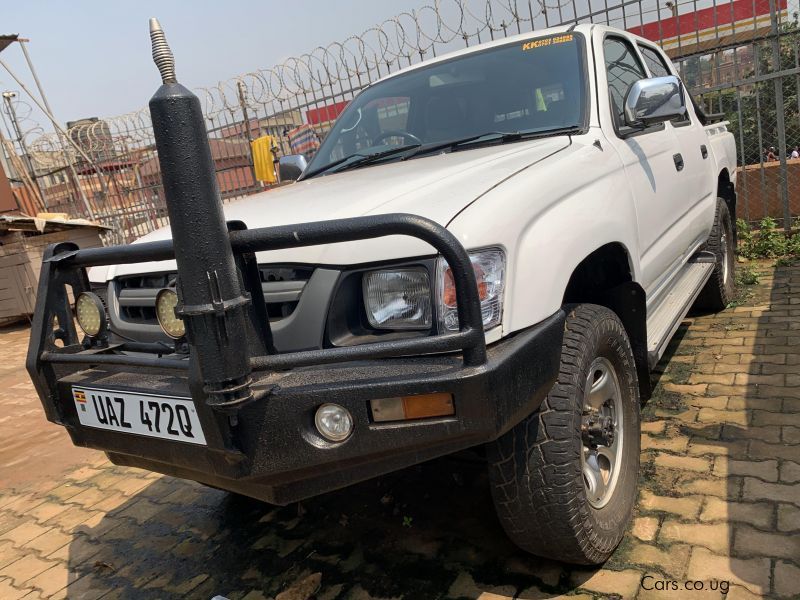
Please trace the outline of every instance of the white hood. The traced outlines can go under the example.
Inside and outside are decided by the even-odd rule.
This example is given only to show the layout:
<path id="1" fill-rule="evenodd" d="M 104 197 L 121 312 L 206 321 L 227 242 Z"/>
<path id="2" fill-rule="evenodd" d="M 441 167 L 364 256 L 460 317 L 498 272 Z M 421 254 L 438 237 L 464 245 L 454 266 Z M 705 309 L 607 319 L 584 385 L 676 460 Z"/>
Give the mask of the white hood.
<path id="1" fill-rule="evenodd" d="M 389 213 L 410 213 L 426 217 L 446 227 L 454 217 L 478 198 L 516 173 L 567 147 L 570 139 L 563 136 L 437 155 L 428 157 L 373 166 L 315 178 L 260 193 L 226 204 L 224 209 L 227 220 L 242 220 L 250 229 L 262 227 Z M 404 236 L 393 237 L 258 253 L 258 263 L 301 263 L 319 265 L 347 265 L 431 254 L 434 250 L 423 241 Z M 92 281 L 104 281 L 118 276 L 175 270 L 174 260 L 93 269 L 89 276 Z M 146 235 L 135 243 L 170 239 L 171 233 L 167 227 Z"/>

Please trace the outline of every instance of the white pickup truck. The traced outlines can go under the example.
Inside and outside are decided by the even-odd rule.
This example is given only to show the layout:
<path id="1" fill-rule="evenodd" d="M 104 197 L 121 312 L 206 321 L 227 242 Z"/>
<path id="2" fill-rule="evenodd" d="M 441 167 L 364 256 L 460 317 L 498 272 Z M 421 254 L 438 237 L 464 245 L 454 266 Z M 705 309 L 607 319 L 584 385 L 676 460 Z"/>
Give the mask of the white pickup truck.
<path id="1" fill-rule="evenodd" d="M 212 267 L 190 281 L 188 269 L 208 250 L 199 238 L 195 249 L 178 239 L 177 228 L 202 230 L 204 209 L 183 218 L 171 210 L 175 242 L 169 229 L 154 232 L 131 246 L 105 250 L 52 249 L 48 278 L 57 285 L 61 273 L 95 264 L 76 309 L 84 340 L 51 325 L 56 293 L 42 289 L 28 365 L 50 419 L 67 426 L 75 443 L 105 450 L 113 462 L 189 478 L 282 505 L 469 447 L 484 448 L 499 519 L 513 541 L 526 551 L 569 562 L 591 564 L 605 561 L 623 537 L 638 493 L 640 402 L 650 394 L 650 372 L 690 307 L 724 310 L 733 292 L 736 155 L 734 141 L 724 123 L 710 124 L 686 92 L 666 54 L 649 41 L 619 30 L 588 24 L 530 33 L 472 47 L 409 67 L 365 88 L 345 109 L 308 165 L 297 156 L 281 159 L 281 173 L 298 181 L 224 206 L 225 220 L 239 223 L 229 235 L 239 271 L 238 280 L 253 293 L 228 301 Z M 228 398 L 246 388 L 241 408 L 208 383 L 215 362 L 204 348 L 214 336 L 198 319 L 224 319 L 248 299 L 254 301 L 246 339 L 222 332 L 217 364 L 245 356 L 248 377 L 225 389 Z M 168 199 L 188 181 L 167 177 L 169 146 L 159 141 Z M 267 327 L 264 357 L 252 350 L 251 332 Z M 190 302 L 195 284 L 212 288 L 213 303 Z M 474 276 L 450 251 L 467 249 Z M 349 222 L 362 233 L 345 240 Z"/>

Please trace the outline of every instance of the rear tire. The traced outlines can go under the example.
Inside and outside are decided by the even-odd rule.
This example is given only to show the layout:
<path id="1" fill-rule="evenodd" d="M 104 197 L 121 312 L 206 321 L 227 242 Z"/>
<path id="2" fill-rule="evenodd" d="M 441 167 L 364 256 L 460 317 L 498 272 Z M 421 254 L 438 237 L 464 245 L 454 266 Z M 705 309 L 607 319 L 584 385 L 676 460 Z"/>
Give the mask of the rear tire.
<path id="1" fill-rule="evenodd" d="M 626 331 L 615 313 L 600 305 L 580 304 L 569 308 L 562 349 L 560 372 L 556 383 L 539 409 L 487 447 L 492 494 L 499 518 L 510 539 L 521 548 L 536 555 L 576 564 L 599 564 L 607 560 L 621 540 L 629 523 L 637 492 L 640 445 L 639 396 L 636 367 Z"/>
<path id="2" fill-rule="evenodd" d="M 708 239 L 703 249 L 712 252 L 716 258 L 716 264 L 711 276 L 700 293 L 695 303 L 695 307 L 702 310 L 717 312 L 725 309 L 732 300 L 735 293 L 734 268 L 735 254 L 733 228 L 730 214 L 727 204 L 724 199 L 718 197 L 714 223 Z"/>

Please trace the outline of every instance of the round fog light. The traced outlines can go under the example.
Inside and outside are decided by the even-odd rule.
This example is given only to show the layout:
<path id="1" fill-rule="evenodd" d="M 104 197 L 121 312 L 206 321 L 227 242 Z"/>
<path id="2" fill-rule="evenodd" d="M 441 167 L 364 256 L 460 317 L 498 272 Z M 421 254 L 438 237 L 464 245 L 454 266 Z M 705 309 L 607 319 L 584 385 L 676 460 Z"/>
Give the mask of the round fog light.
<path id="1" fill-rule="evenodd" d="M 353 420 L 351 415 L 347 409 L 339 405 L 329 403 L 321 406 L 317 409 L 315 416 L 315 424 L 317 429 L 322 436 L 330 441 L 339 442 L 343 441 L 351 434 L 353 427 Z"/>
<path id="2" fill-rule="evenodd" d="M 107 324 L 104 306 L 101 299 L 95 294 L 90 292 L 82 292 L 77 297 L 75 303 L 75 311 L 78 324 L 85 334 L 90 337 L 97 337 L 105 331 Z"/>
<path id="3" fill-rule="evenodd" d="M 176 315 L 175 310 L 178 303 L 178 296 L 175 290 L 170 288 L 166 288 L 159 291 L 156 297 L 156 314 L 159 324 L 164 332 L 170 337 L 174 339 L 181 339 L 185 334 L 185 325 L 182 319 Z"/>

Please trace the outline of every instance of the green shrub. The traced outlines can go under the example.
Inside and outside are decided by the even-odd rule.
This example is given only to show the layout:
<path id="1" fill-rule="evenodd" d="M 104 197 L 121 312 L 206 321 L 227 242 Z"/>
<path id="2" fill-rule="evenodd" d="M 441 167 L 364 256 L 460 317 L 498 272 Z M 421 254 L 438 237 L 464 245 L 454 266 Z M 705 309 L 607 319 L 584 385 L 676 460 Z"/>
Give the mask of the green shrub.
<path id="1" fill-rule="evenodd" d="M 772 217 L 765 217 L 760 221 L 758 229 L 755 233 L 744 219 L 737 219 L 737 228 L 739 243 L 738 251 L 740 256 L 750 259 L 769 258 L 776 258 L 790 256 L 800 256 L 800 233 L 788 238 L 782 230 L 777 227 L 777 223 Z"/>
<path id="2" fill-rule="evenodd" d="M 757 237 L 754 244 L 754 252 L 756 256 L 766 258 L 776 258 L 786 254 L 787 244 L 787 240 L 785 235 L 782 231 L 778 230 L 776 221 L 770 217 L 765 217 L 760 223 L 759 235 Z"/>
<path id="3" fill-rule="evenodd" d="M 737 227 L 737 232 L 739 244 L 739 254 L 746 258 L 754 258 L 753 254 L 754 236 L 749 223 L 742 218 L 738 218 L 736 223 Z"/>
<path id="4" fill-rule="evenodd" d="M 786 253 L 793 256 L 800 256 L 800 233 L 796 233 L 789 239 L 786 245 Z"/>

